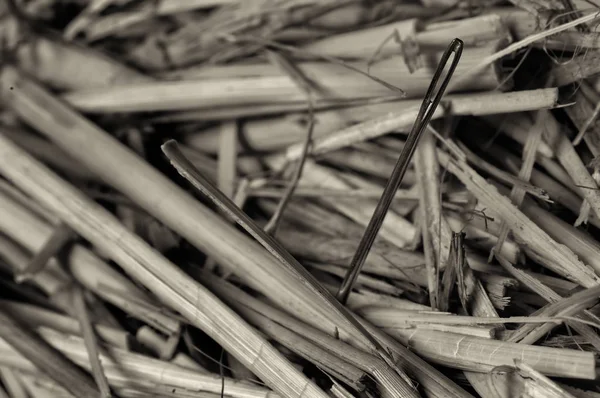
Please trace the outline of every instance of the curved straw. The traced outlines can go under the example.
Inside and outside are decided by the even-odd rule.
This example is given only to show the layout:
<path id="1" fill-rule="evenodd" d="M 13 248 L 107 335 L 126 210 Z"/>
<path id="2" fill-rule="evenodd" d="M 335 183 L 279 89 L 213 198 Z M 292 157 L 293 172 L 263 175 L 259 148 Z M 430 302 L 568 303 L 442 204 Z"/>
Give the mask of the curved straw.
<path id="1" fill-rule="evenodd" d="M 359 274 L 383 222 L 393 198 L 401 183 L 422 133 L 427 126 L 440 102 L 460 59 L 464 43 L 459 39 L 455 38 L 444 53 L 432 80 L 421 106 L 416 120 L 380 199 L 350 265 L 350 268 L 337 293 L 337 298 L 344 305 Z M 435 91 L 439 80 L 450 57 L 454 52 L 454 56 L 451 65 L 436 94 Z"/>

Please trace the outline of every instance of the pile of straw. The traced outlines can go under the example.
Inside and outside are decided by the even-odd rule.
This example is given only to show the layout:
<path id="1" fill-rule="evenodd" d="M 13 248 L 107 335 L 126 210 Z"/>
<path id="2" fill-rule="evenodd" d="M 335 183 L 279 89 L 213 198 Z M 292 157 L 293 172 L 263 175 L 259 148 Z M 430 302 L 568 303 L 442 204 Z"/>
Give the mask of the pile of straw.
<path id="1" fill-rule="evenodd" d="M 75 397 L 432 397 L 437 398 L 598 397 L 596 355 L 600 350 L 600 104 L 598 6 L 594 1 L 480 0 L 3 0 L 0 4 L 0 34 L 3 58 L 0 84 L 0 398 Z M 409 133 L 444 50 L 455 36 L 465 47 L 442 101 L 425 130 L 347 301 L 335 298 Z"/>

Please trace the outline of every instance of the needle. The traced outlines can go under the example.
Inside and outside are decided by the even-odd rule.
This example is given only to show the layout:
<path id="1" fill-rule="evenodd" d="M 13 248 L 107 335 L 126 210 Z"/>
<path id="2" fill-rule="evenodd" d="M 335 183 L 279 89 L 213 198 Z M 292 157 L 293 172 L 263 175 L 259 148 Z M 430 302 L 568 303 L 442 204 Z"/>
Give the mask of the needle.
<path id="1" fill-rule="evenodd" d="M 444 53 L 437 68 L 421 106 L 415 122 L 379 201 L 351 262 L 350 268 L 341 285 L 336 296 L 341 303 L 345 304 L 384 220 L 385 216 L 397 190 L 401 183 L 423 131 L 428 125 L 441 100 L 461 57 L 463 46 L 463 42 L 459 39 L 455 38 Z M 435 91 L 439 80 L 452 53 L 454 55 L 451 65 L 436 94 Z"/>

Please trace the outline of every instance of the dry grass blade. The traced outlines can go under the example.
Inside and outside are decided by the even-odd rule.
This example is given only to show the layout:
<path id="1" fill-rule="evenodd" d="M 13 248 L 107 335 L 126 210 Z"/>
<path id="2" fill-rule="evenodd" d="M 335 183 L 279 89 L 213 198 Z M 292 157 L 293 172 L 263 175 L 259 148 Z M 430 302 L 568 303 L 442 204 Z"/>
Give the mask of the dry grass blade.
<path id="1" fill-rule="evenodd" d="M 438 107 L 432 118 L 437 119 L 447 115 L 447 111 L 441 108 L 450 108 L 453 115 L 480 115 L 517 112 L 555 107 L 558 101 L 558 91 L 554 89 L 541 89 L 528 91 L 507 93 L 486 93 L 479 95 L 456 96 L 444 102 L 445 107 Z M 311 150 L 311 154 L 315 155 L 335 150 L 381 136 L 392 131 L 410 126 L 418 116 L 419 106 L 416 103 L 399 111 L 391 112 L 383 115 L 331 133 L 314 140 Z M 285 155 L 288 160 L 298 159 L 302 148 L 297 144 L 289 147 Z"/>
<path id="2" fill-rule="evenodd" d="M 45 267 L 49 260 L 65 247 L 74 237 L 73 231 L 66 224 L 59 224 L 56 228 L 46 243 L 39 252 L 34 255 L 34 256 L 24 269 L 20 270 L 19 273 L 14 277 L 20 282 L 29 279 L 38 273 Z"/>
<path id="3" fill-rule="evenodd" d="M 0 311 L 0 337 L 30 361 L 39 369 L 76 396 L 83 397 L 100 397 L 100 393 L 93 383 L 92 379 L 42 339 L 17 323 L 3 311 Z"/>
<path id="4" fill-rule="evenodd" d="M 110 213 L 59 178 L 5 138 L 0 136 L 2 153 L 0 164 L 0 171 L 22 189 L 50 208 L 82 236 L 107 253 L 129 273 L 151 290 L 163 301 L 178 311 L 194 325 L 204 330 L 282 395 L 296 397 L 303 394 L 307 396 L 324 397 L 324 393 L 295 369 L 283 356 L 223 303 L 154 250 L 138 237 L 132 234 Z"/>
<path id="5" fill-rule="evenodd" d="M 527 135 L 527 139 L 523 151 L 523 162 L 518 177 L 524 181 L 529 181 L 534 165 L 538 147 L 542 141 L 543 130 L 541 125 L 544 114 L 541 112 L 536 113 L 536 121 L 531 132 Z M 513 186 L 510 196 L 511 201 L 519 208 L 525 197 L 525 190 L 517 186 Z M 502 245 L 508 236 L 509 230 L 508 225 L 503 221 L 497 243 L 492 252 L 501 252 Z M 490 254 L 490 258 L 494 255 Z"/>
<path id="6" fill-rule="evenodd" d="M 292 62 L 275 53 L 269 52 L 275 61 L 306 94 L 308 103 L 308 115 L 309 121 L 300 159 L 293 174 L 290 182 L 272 217 L 268 222 L 264 229 L 268 233 L 274 234 L 278 227 L 279 223 L 284 211 L 292 196 L 301 178 L 307 156 L 312 140 L 315 123 L 313 90 L 318 89 L 303 73 L 300 69 L 295 66 Z"/>
<path id="7" fill-rule="evenodd" d="M 547 260 L 545 265 L 561 275 L 586 287 L 595 286 L 600 282 L 600 278 L 587 266 L 581 262 L 573 252 L 566 246 L 557 244 L 553 239 L 515 207 L 506 197 L 501 195 L 495 187 L 487 182 L 465 163 L 452 160 L 444 165 L 453 174 L 486 206 L 495 210 L 510 227 L 516 240 L 527 244 L 528 248 Z"/>
<path id="8" fill-rule="evenodd" d="M 77 286 L 73 290 L 73 298 L 75 310 L 78 315 L 80 326 L 83 336 L 90 364 L 91 364 L 92 374 L 100 391 L 100 398 L 109 398 L 112 396 L 111 391 L 99 358 L 99 349 L 95 331 L 92 323 L 85 299 L 83 288 Z"/>
<path id="9" fill-rule="evenodd" d="M 416 173 L 419 184 L 420 210 L 423 222 L 422 231 L 427 270 L 430 301 L 432 308 L 439 308 L 438 291 L 438 285 L 439 271 L 447 265 L 451 243 L 451 230 L 446 220 L 441 214 L 441 197 L 439 164 L 435 148 L 436 142 L 431 132 L 427 131 L 422 138 L 421 142 L 416 151 L 414 160 Z"/>
<path id="10" fill-rule="evenodd" d="M 575 398 L 575 396 L 563 389 L 557 384 L 550 379 L 534 369 L 529 365 L 518 360 L 515 360 L 515 366 L 521 376 L 528 379 L 528 381 L 525 385 L 525 389 L 524 394 L 534 397 L 557 398 Z"/>

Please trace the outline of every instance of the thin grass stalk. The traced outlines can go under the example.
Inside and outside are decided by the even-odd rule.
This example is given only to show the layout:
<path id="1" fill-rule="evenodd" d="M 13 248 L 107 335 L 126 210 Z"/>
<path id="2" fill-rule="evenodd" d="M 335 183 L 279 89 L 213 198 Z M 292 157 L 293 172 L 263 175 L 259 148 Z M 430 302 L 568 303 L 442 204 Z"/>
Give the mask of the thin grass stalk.
<path id="1" fill-rule="evenodd" d="M 1 173 L 50 208 L 80 234 L 106 252 L 130 274 L 152 291 L 163 301 L 178 311 L 194 325 L 205 331 L 235 355 L 247 366 L 283 395 L 293 397 L 303 394 L 319 397 L 325 394 L 297 371 L 284 357 L 223 303 L 201 286 L 193 281 L 179 269 L 151 248 L 142 240 L 125 229 L 112 215 L 56 176 L 5 138 L 0 136 L 1 147 L 4 153 L 0 165 Z"/>
<path id="2" fill-rule="evenodd" d="M 418 396 L 411 385 L 401 378 L 402 376 L 389 371 L 387 364 L 377 357 L 348 345 L 343 342 L 326 335 L 277 309 L 248 295 L 238 288 L 226 282 L 211 275 L 203 275 L 210 287 L 239 311 L 255 320 L 256 316 L 252 316 L 252 311 L 265 317 L 269 318 L 291 330 L 296 330 L 304 337 L 325 349 L 334 353 L 339 357 L 373 376 L 391 397 L 396 395 L 409 397 Z"/>
<path id="3" fill-rule="evenodd" d="M 373 135 L 378 136 L 390 131 L 408 129 L 416 116 L 415 108 L 421 104 L 421 100 L 399 100 L 393 101 L 387 100 L 365 105 L 338 105 L 336 109 L 319 110 L 315 113 L 316 123 L 314 133 L 314 138 L 322 138 L 338 130 L 348 128 L 353 124 L 366 122 L 372 119 L 381 119 L 381 122 L 391 118 L 398 118 L 398 122 L 387 131 Z M 548 91 L 529 91 L 505 93 L 478 93 L 450 95 L 444 97 L 443 103 L 447 104 L 453 115 L 492 114 L 536 109 L 555 106 L 557 99 L 555 89 L 545 89 Z M 258 151 L 270 151 L 301 142 L 306 132 L 306 118 L 304 113 L 287 113 L 282 116 L 273 116 L 265 118 L 246 120 L 241 127 L 241 133 L 250 147 Z M 237 111 L 231 107 L 229 113 L 217 110 L 191 112 L 187 114 L 190 118 L 213 120 L 249 116 L 264 116 L 265 112 L 258 113 L 259 108 L 253 114 L 252 107 L 245 106 Z M 203 151 L 215 154 L 218 148 L 218 130 L 213 128 L 189 135 L 185 142 Z M 298 109 L 285 109 L 281 106 L 270 113 L 292 112 Z M 400 117 L 401 112 L 409 112 L 405 119 Z M 435 119 L 443 116 L 441 112 L 434 115 Z M 319 109 L 320 103 L 316 102 L 315 109 Z M 298 144 L 297 152 L 301 150 Z"/>
<path id="4" fill-rule="evenodd" d="M 90 368 L 95 381 L 100 393 L 100 398 L 110 398 L 112 395 L 111 390 L 100 362 L 98 341 L 94 327 L 92 323 L 87 305 L 85 301 L 84 292 L 82 288 L 78 286 L 73 289 L 73 295 L 75 311 L 78 315 L 81 333 L 82 333 L 86 350 L 88 354 L 88 359 L 90 363 Z"/>
<path id="5" fill-rule="evenodd" d="M 471 95 L 458 96 L 452 99 L 444 100 L 443 104 L 447 104 L 453 115 L 477 115 L 508 113 L 556 107 L 558 99 L 556 89 L 540 89 L 536 90 L 500 94 L 494 93 L 487 93 L 475 96 Z M 419 105 L 416 104 L 402 110 L 388 113 L 338 131 L 333 132 L 314 140 L 310 154 L 320 154 L 345 147 L 360 142 L 375 138 L 385 134 L 411 125 L 418 115 Z M 288 148 L 285 155 L 288 160 L 296 159 L 300 154 L 301 148 L 296 144 Z M 434 113 L 432 120 L 446 116 L 445 106 L 440 106 Z"/>
<path id="6" fill-rule="evenodd" d="M 527 379 L 524 393 L 533 398 L 575 398 L 575 396 L 563 389 L 556 383 L 533 368 L 529 365 L 519 360 L 515 360 L 515 367 L 521 376 Z"/>
<path id="7" fill-rule="evenodd" d="M 600 292 L 600 287 L 596 286 L 576 293 L 571 296 L 548 304 L 536 312 L 535 315 L 545 315 L 558 317 L 561 316 L 567 316 L 572 317 L 595 304 L 598 290 Z M 552 329 L 551 325 L 547 324 L 534 327 L 527 325 L 523 325 L 511 334 L 510 341 L 515 342 L 521 342 L 525 344 L 532 344 Z M 595 341 L 596 346 L 598 343 L 598 336 L 591 341 Z"/>
<path id="8" fill-rule="evenodd" d="M 515 359 L 521 359 L 546 375 L 551 376 L 584 379 L 595 379 L 595 367 L 592 353 L 573 350 L 534 346 L 523 344 L 511 343 L 451 333 L 427 330 L 415 330 L 393 329 L 392 335 L 423 357 L 433 362 L 457 369 L 479 372 L 488 372 L 498 366 L 511 365 Z"/>
<path id="9" fill-rule="evenodd" d="M 497 255 L 497 260 L 505 270 L 521 282 L 525 286 L 526 286 L 548 302 L 552 303 L 560 301 L 562 297 L 542 282 L 540 278 L 516 268 L 502 257 Z M 590 327 L 588 325 L 577 322 L 566 321 L 567 324 L 587 339 L 592 345 L 598 349 L 600 349 L 600 339 L 597 333 Z M 593 321 L 595 318 L 588 310 L 584 310 L 583 312 L 584 319 Z"/>
<path id="10" fill-rule="evenodd" d="M 589 173 L 584 164 L 566 135 L 561 131 L 561 127 L 552 115 L 543 111 L 539 111 L 544 113 L 543 119 L 545 123 L 544 138 L 553 149 L 557 158 L 571 178 L 575 185 L 587 187 L 597 187 L 596 182 Z M 579 188 L 583 197 L 584 197 L 597 217 L 600 217 L 600 190 L 586 188 L 588 189 Z"/>
<path id="11" fill-rule="evenodd" d="M 0 300 L 0 309 L 11 316 L 20 323 L 27 325 L 33 328 L 44 326 L 68 334 L 81 335 L 80 325 L 76 319 L 36 306 L 12 301 Z M 99 324 L 95 324 L 94 327 L 97 332 L 99 337 L 104 341 L 112 345 L 126 350 L 130 348 L 131 335 L 123 330 L 119 330 L 109 326 Z"/>
<path id="12" fill-rule="evenodd" d="M 75 89 L 108 87 L 120 84 L 138 82 L 148 82 L 154 80 L 89 47 L 85 47 L 50 35 L 33 32 L 14 16 L 6 12 L 0 23 L 1 28 L 0 35 L 9 48 L 16 48 L 14 54 L 18 67 L 56 89 Z"/>
<path id="13" fill-rule="evenodd" d="M 582 263 L 568 247 L 558 244 L 540 228 L 519 211 L 507 198 L 501 195 L 495 187 L 487 182 L 465 163 L 452 161 L 444 166 L 462 182 L 485 206 L 498 212 L 510 227 L 516 240 L 527 244 L 529 249 L 548 259 L 545 265 L 566 278 L 588 287 L 597 285 L 600 281 L 591 268 Z"/>
<path id="14" fill-rule="evenodd" d="M 430 246 L 431 254 L 425 256 L 426 260 L 429 256 L 434 262 L 426 261 L 429 293 L 432 308 L 438 308 L 438 280 L 440 271 L 447 265 L 451 242 L 451 228 L 441 214 L 441 199 L 439 165 L 435 149 L 436 143 L 435 139 L 430 131 L 425 131 L 415 154 L 414 163 L 420 190 L 420 207 L 423 218 L 423 240 L 426 248 Z"/>
<path id="15" fill-rule="evenodd" d="M 89 375 L 78 368 L 65 357 L 49 345 L 40 337 L 15 322 L 12 318 L 2 311 L 0 311 L 0 338 L 8 344 L 13 349 L 33 363 L 35 367 L 48 375 L 76 396 L 91 397 L 100 397 L 100 393 L 89 376 Z"/>
<path id="16" fill-rule="evenodd" d="M 333 334 L 335 330 L 344 331 L 348 326 L 347 320 L 334 312 L 331 303 L 315 294 L 319 289 L 299 282 L 296 271 L 282 267 L 280 262 L 255 242 L 222 219 L 120 144 L 106 133 L 58 101 L 36 84 L 20 75 L 15 69 L 5 68 L 2 77 L 2 94 L 17 114 L 45 134 L 49 135 L 56 144 L 99 175 L 118 190 L 127 195 L 159 220 L 207 254 L 215 258 L 219 264 L 234 270 L 250 285 L 275 300 L 286 304 L 291 312 L 310 323 Z M 85 148 L 92 145 L 96 150 L 83 154 L 80 150 L 82 144 Z M 55 122 L 48 123 L 48 116 Z M 188 278 L 180 282 L 190 283 Z M 124 167 L 129 173 L 122 173 Z M 11 86 L 19 89 L 10 90 Z"/>
<path id="17" fill-rule="evenodd" d="M 394 354 L 394 359 L 414 377 L 423 388 L 428 396 L 430 395 L 439 398 L 448 397 L 459 398 L 472 398 L 472 395 L 465 391 L 446 376 L 396 340 L 371 324 L 367 321 L 361 318 L 360 321 L 365 327 L 370 332 L 389 350 Z"/>
<path id="18" fill-rule="evenodd" d="M 201 374 L 193 370 L 184 368 L 146 356 L 125 351 L 109 346 L 102 346 L 101 361 L 112 387 L 158 386 L 158 379 L 163 388 L 210 392 L 217 394 L 221 392 L 223 381 L 225 385 L 225 395 L 242 398 L 265 398 L 269 397 L 278 398 L 278 394 L 264 387 L 228 378 L 223 378 L 217 374 Z M 50 345 L 83 368 L 89 369 L 90 367 L 84 342 L 81 338 L 62 334 L 51 330 L 42 330 L 42 336 L 48 341 Z M 14 366 L 24 371 L 30 372 L 36 370 L 30 362 L 12 349 L 4 341 L 0 340 L 1 362 L 9 362 Z"/>
<path id="19" fill-rule="evenodd" d="M 20 379 L 18 374 L 12 369 L 8 367 L 0 367 L 0 379 L 6 391 L 11 394 L 2 398 L 29 398 L 25 389 Z"/>
<path id="20" fill-rule="evenodd" d="M 68 254 L 65 262 L 70 272 L 77 281 L 104 299 L 136 317 L 145 321 L 166 334 L 176 333 L 179 329 L 179 323 L 174 317 L 157 307 L 155 300 L 151 298 L 128 279 L 121 275 L 88 249 L 79 244 L 74 244 Z M 26 209 L 8 197 L 0 193 L 0 210 L 3 214 L 0 218 L 0 230 L 26 248 L 35 252 L 41 247 L 51 234 L 52 228 Z M 43 271 L 44 278 L 54 275 L 59 276 L 64 273 L 56 261 L 52 259 L 46 268 L 51 270 L 47 273 Z M 12 262 L 13 266 L 22 266 L 30 260 L 23 262 Z M 63 298 L 68 309 L 72 307 L 68 298 Z M 49 291 L 50 295 L 54 292 L 62 295 L 62 290 L 54 289 Z M 68 310 L 74 317 L 73 311 Z"/>
<path id="21" fill-rule="evenodd" d="M 247 105 L 305 101 L 305 94 L 291 79 L 276 68 L 267 64 L 260 67 L 264 71 L 272 70 L 272 74 L 255 77 L 144 83 L 115 86 L 110 88 L 90 89 L 69 92 L 61 98 L 78 110 L 95 113 L 169 111 L 236 105 Z M 327 93 L 327 97 L 317 94 L 315 98 L 335 98 L 342 99 L 369 98 L 390 94 L 389 88 L 369 78 L 328 63 L 299 64 L 300 69 L 313 81 Z M 402 57 L 393 57 L 376 63 L 371 69 L 370 74 L 399 87 L 413 97 L 423 95 L 428 87 L 442 53 L 426 58 L 426 66 L 410 74 Z M 474 79 L 465 82 L 454 90 L 490 90 L 499 85 L 499 79 L 493 67 L 470 76 Z M 499 45 L 495 44 L 484 48 L 465 49 L 458 69 L 465 71 L 484 57 L 497 49 Z M 363 64 L 358 64 L 357 69 L 366 69 Z"/>

